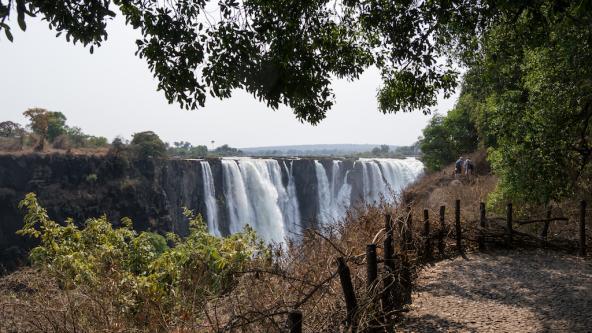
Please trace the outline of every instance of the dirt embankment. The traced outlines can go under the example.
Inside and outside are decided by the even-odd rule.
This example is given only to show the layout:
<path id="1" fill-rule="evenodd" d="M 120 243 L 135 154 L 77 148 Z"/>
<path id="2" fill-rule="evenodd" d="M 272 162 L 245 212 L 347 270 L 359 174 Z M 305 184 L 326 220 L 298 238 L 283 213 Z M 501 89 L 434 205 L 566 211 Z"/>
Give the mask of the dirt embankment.
<path id="1" fill-rule="evenodd" d="M 427 174 L 420 179 L 406 190 L 403 200 L 412 205 L 417 216 L 421 216 L 421 210 L 428 208 L 432 216 L 437 216 L 440 206 L 446 206 L 447 214 L 452 214 L 454 211 L 454 206 L 457 199 L 461 201 L 461 205 L 463 220 L 470 221 L 478 219 L 479 213 L 479 203 L 487 201 L 488 194 L 494 190 L 497 183 L 497 177 L 491 174 L 491 169 L 486 159 L 486 154 L 483 150 L 472 154 L 468 155 L 475 164 L 475 173 L 472 175 L 466 175 L 454 176 L 454 164 L 449 165 L 441 171 Z"/>

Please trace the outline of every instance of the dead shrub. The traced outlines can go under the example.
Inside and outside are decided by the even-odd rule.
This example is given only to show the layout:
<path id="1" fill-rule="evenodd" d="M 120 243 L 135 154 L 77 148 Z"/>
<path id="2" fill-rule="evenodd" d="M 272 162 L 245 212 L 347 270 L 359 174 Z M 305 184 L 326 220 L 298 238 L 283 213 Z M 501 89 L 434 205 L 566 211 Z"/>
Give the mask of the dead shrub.
<path id="1" fill-rule="evenodd" d="M 52 141 L 52 146 L 54 149 L 67 150 L 73 148 L 73 146 L 68 136 L 63 134 L 55 138 L 53 142 Z"/>

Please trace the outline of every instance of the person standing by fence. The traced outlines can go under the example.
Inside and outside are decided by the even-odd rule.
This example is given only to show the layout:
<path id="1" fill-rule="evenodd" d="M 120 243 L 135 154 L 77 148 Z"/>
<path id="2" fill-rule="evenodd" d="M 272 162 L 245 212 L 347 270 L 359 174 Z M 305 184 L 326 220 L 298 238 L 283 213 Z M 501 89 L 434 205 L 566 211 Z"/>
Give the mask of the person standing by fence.
<path id="1" fill-rule="evenodd" d="M 473 173 L 474 169 L 474 165 L 470 158 L 467 158 L 464 163 L 464 165 L 465 175 L 470 177 Z"/>
<path id="2" fill-rule="evenodd" d="M 455 178 L 457 178 L 461 175 L 462 175 L 464 161 L 462 155 L 455 163 L 455 168 L 454 172 Z"/>

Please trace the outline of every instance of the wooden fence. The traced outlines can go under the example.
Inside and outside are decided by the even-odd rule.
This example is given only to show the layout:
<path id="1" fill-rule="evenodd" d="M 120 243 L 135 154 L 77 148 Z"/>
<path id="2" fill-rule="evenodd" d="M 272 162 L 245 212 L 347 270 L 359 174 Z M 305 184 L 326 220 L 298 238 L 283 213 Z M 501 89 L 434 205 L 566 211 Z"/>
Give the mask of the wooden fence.
<path id="1" fill-rule="evenodd" d="M 364 331 L 370 333 L 391 332 L 395 316 L 405 311 L 404 306 L 411 303 L 412 281 L 411 253 L 415 256 L 417 264 L 430 262 L 438 258 L 448 258 L 449 250 L 447 254 L 447 240 L 452 237 L 456 244 L 452 252 L 465 257 L 465 242 L 475 242 L 479 251 L 485 251 L 490 243 L 502 245 L 510 249 L 517 245 L 517 237 L 531 240 L 536 244 L 549 247 L 548 234 L 550 223 L 556 221 L 568 221 L 565 217 L 552 218 L 551 211 L 547 211 L 546 218 L 533 220 L 514 220 L 513 207 L 511 203 L 507 204 L 505 217 L 487 217 L 486 207 L 484 203 L 480 203 L 478 221 L 473 225 L 464 225 L 475 229 L 477 238 L 464 237 L 465 231 L 461 222 L 461 201 L 456 199 L 454 210 L 454 233 L 449 233 L 450 229 L 446 222 L 446 206 L 440 206 L 437 229 L 432 227 L 428 209 L 423 209 L 423 227 L 414 240 L 412 212 L 409 206 L 405 219 L 398 219 L 396 226 L 389 214 L 385 215 L 384 240 L 382 245 L 383 255 L 381 259 L 377 253 L 377 244 L 368 244 L 366 248 L 366 293 L 375 296 L 374 300 L 380 313 L 366 321 Z M 345 303 L 346 313 L 345 324 L 350 332 L 357 332 L 360 322 L 359 303 L 346 258 L 340 257 L 336 259 L 338 275 Z M 586 201 L 581 201 L 579 208 L 578 234 L 577 247 L 579 256 L 586 256 Z M 291 333 L 301 333 L 303 328 L 303 316 L 301 311 L 294 309 L 288 313 L 286 325 L 287 331 Z M 513 225 L 525 225 L 543 223 L 540 235 L 534 235 L 518 231 Z M 493 226 L 499 222 L 504 225 L 501 232 Z M 399 240 L 398 252 L 395 251 L 395 239 Z M 382 263 L 382 274 L 379 276 L 379 263 Z M 438 256 L 434 252 L 434 243 L 437 244 Z M 561 245 L 554 247 L 561 249 Z M 571 249 L 568 245 L 564 249 Z"/>

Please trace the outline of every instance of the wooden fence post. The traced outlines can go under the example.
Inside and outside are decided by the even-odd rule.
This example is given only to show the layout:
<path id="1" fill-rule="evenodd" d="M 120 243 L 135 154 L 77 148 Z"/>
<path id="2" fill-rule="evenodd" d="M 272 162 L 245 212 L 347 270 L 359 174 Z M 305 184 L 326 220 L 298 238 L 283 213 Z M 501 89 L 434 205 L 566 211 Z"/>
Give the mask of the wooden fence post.
<path id="1" fill-rule="evenodd" d="M 413 303 L 412 302 L 412 290 L 411 271 L 411 267 L 408 254 L 403 252 L 401 262 L 401 272 L 400 283 L 402 290 L 400 297 L 401 303 L 403 303 L 399 305 L 409 304 Z"/>
<path id="2" fill-rule="evenodd" d="M 354 332 L 358 329 L 355 321 L 357 314 L 357 301 L 351 278 L 350 271 L 343 257 L 339 257 L 337 260 L 338 268 L 338 272 L 340 279 L 341 286 L 343 291 L 346 305 L 347 316 L 346 318 L 347 324 L 351 327 L 351 331 Z"/>
<path id="3" fill-rule="evenodd" d="M 513 225 L 512 227 L 513 222 L 512 203 L 508 203 L 507 206 L 507 217 L 506 238 L 506 245 L 509 249 L 510 248 L 512 247 L 513 237 Z"/>
<path id="4" fill-rule="evenodd" d="M 446 232 L 445 213 L 445 206 L 441 206 L 439 212 L 439 222 L 440 226 L 438 243 L 438 248 L 439 252 L 442 257 L 445 256 L 445 241 L 444 239 L 446 235 L 447 231 Z"/>
<path id="5" fill-rule="evenodd" d="M 376 248 L 376 244 L 368 244 L 366 250 L 367 272 L 367 284 L 369 293 L 373 288 L 378 275 L 377 258 Z"/>
<path id="6" fill-rule="evenodd" d="M 378 275 L 376 244 L 368 244 L 366 250 L 367 272 L 367 291 L 369 298 L 373 297 L 375 292 L 376 282 Z M 367 333 L 377 333 L 379 328 L 381 327 L 380 324 L 376 318 L 377 314 L 378 314 L 379 306 L 375 306 L 375 312 L 370 314 L 373 318 L 368 322 L 368 326 Z M 375 304 L 378 302 L 371 302 Z"/>
<path id="7" fill-rule="evenodd" d="M 388 235 L 390 232 L 392 236 L 393 228 L 393 223 L 391 214 L 385 214 L 385 231 Z"/>
<path id="8" fill-rule="evenodd" d="M 395 263 L 394 259 L 393 236 L 393 226 L 391 216 L 392 215 L 388 214 L 385 217 L 385 226 L 386 234 L 383 245 L 384 253 L 384 292 L 382 296 L 383 308 L 386 313 L 390 312 L 393 308 L 393 299 L 394 281 Z"/>
<path id="9" fill-rule="evenodd" d="M 478 247 L 481 252 L 485 251 L 485 242 L 484 238 L 486 223 L 486 210 L 485 203 L 481 202 L 480 203 L 480 214 L 479 227 L 478 243 Z"/>
<path id="10" fill-rule="evenodd" d="M 579 239 L 579 255 L 584 257 L 585 255 L 586 257 L 586 209 L 587 203 L 583 199 L 580 203 L 580 218 Z"/>
<path id="11" fill-rule="evenodd" d="M 455 202 L 455 221 L 456 241 L 457 251 L 461 254 L 463 253 L 462 244 L 462 231 L 460 217 L 460 200 L 457 199 Z"/>
<path id="12" fill-rule="evenodd" d="M 548 231 L 550 225 L 550 221 L 549 221 L 552 217 L 552 208 L 548 206 L 546 216 L 547 221 L 544 222 L 544 224 L 543 228 L 541 232 L 541 238 L 544 244 L 546 244 Z"/>
<path id="13" fill-rule="evenodd" d="M 427 262 L 428 261 L 432 260 L 433 256 L 432 244 L 431 237 L 430 232 L 431 234 L 430 228 L 429 211 L 428 209 L 424 209 L 424 226 L 423 235 L 425 238 L 425 254 L 424 258 Z"/>
<path id="14" fill-rule="evenodd" d="M 407 250 L 411 249 L 413 240 L 413 236 L 412 232 L 413 226 L 412 211 L 411 206 L 407 206 L 407 217 L 405 225 L 405 231 L 404 235 L 406 246 L 405 244 L 405 249 Z"/>
<path id="15" fill-rule="evenodd" d="M 302 333 L 302 326 L 303 316 L 301 312 L 297 310 L 293 310 L 288 313 L 287 323 L 286 325 L 289 333 Z"/>

